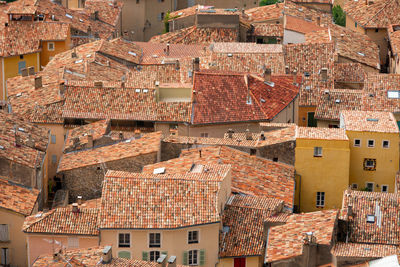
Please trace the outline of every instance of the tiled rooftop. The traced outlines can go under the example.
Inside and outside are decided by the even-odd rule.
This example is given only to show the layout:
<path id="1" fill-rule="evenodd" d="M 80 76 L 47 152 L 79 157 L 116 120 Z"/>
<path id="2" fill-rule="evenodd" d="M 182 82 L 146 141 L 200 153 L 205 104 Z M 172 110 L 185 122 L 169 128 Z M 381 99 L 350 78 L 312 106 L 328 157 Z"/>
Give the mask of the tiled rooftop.
<path id="1" fill-rule="evenodd" d="M 400 8 L 400 3 L 395 0 L 385 0 L 365 1 L 361 1 L 351 0 L 346 2 L 344 6 L 344 10 L 347 16 L 348 16 L 360 26 L 364 28 L 385 28 L 391 24 L 400 24 L 400 14 L 398 11 Z"/>
<path id="2" fill-rule="evenodd" d="M 395 255 L 398 253 L 398 245 L 373 244 L 363 243 L 353 243 L 337 242 L 332 248 L 331 253 L 336 257 L 346 257 L 369 258 L 381 258 L 386 256 Z"/>
<path id="3" fill-rule="evenodd" d="M 150 229 L 173 228 L 185 227 L 210 223 L 217 223 L 221 220 L 218 210 L 218 193 L 220 189 L 220 182 L 215 180 L 191 179 L 192 178 L 183 179 L 183 177 L 190 175 L 196 176 L 203 175 L 198 173 L 179 175 L 164 178 L 160 180 L 160 175 L 156 174 L 126 173 L 109 171 L 106 175 L 103 186 L 101 206 L 99 220 L 99 227 L 102 229 L 113 228 L 127 229 L 142 228 Z"/>
<path id="4" fill-rule="evenodd" d="M 232 195 L 226 205 L 222 218 L 222 222 L 224 229 L 229 229 L 220 233 L 220 246 L 219 257 L 236 257 L 253 256 L 257 255 L 262 256 L 264 249 L 265 243 L 263 239 L 264 222 L 268 220 L 274 220 L 279 217 L 278 221 L 286 221 L 287 217 L 285 213 L 281 213 L 283 205 L 282 201 L 273 198 L 269 198 L 254 196 L 250 196 Z"/>
<path id="5" fill-rule="evenodd" d="M 344 89 L 334 89 L 329 91 L 329 94 L 324 94 L 320 99 L 317 108 L 315 112 L 315 118 L 322 120 L 329 120 L 340 121 L 340 110 L 362 110 L 362 96 L 363 92 L 362 90 Z"/>
<path id="6" fill-rule="evenodd" d="M 400 25 L 389 25 L 388 28 L 388 34 L 391 50 L 392 50 L 394 55 L 399 55 L 400 49 Z"/>
<path id="7" fill-rule="evenodd" d="M 274 19 L 278 19 L 283 16 L 282 13 L 284 5 L 283 3 L 277 3 L 279 4 L 271 5 L 267 5 L 265 6 L 252 8 L 245 10 L 245 14 L 247 15 L 247 20 L 251 22 L 261 22 L 270 20 Z"/>
<path id="8" fill-rule="evenodd" d="M 335 82 L 347 82 L 358 83 L 362 83 L 366 80 L 366 76 L 367 76 L 365 71 L 360 63 L 335 63 L 334 66 L 334 78 Z"/>
<path id="9" fill-rule="evenodd" d="M 47 234 L 70 235 L 84 235 L 95 236 L 99 235 L 97 222 L 98 216 L 98 207 L 90 208 L 84 204 L 79 207 L 79 212 L 73 212 L 72 205 L 51 210 L 47 212 L 40 212 L 34 215 L 32 215 L 26 218 L 24 223 L 23 230 L 26 233 Z"/>
<path id="10" fill-rule="evenodd" d="M 344 129 L 332 128 L 327 128 L 307 127 L 297 127 L 297 129 L 296 138 L 303 139 L 312 139 L 333 140 L 348 140 L 348 138 L 346 134 Z"/>
<path id="11" fill-rule="evenodd" d="M 113 26 L 116 27 L 120 18 L 123 6 L 123 2 L 120 2 L 116 0 L 86 0 L 85 3 L 85 11 L 90 14 L 92 14 L 97 11 L 98 13 L 98 19 L 103 22 Z"/>
<path id="12" fill-rule="evenodd" d="M 292 102 L 292 101 L 298 94 L 298 87 L 293 84 L 293 77 L 283 75 L 277 76 L 272 76 L 272 83 L 267 84 L 261 79 L 257 77 L 245 74 L 202 73 L 198 71 L 195 75 L 193 88 L 197 93 L 193 96 L 195 103 L 193 111 L 194 113 L 193 124 L 203 124 L 227 122 L 262 121 L 266 121 L 271 120 Z"/>
<path id="13" fill-rule="evenodd" d="M 326 211 L 309 212 L 311 213 L 294 214 L 288 217 L 286 224 L 270 228 L 266 254 L 266 262 L 273 262 L 290 258 L 302 255 L 303 251 L 303 239 L 305 234 L 311 231 L 316 238 L 317 244 L 330 246 L 333 237 L 334 227 L 338 212 L 335 210 L 324 210 Z"/>
<path id="14" fill-rule="evenodd" d="M 343 118 L 343 123 L 345 131 L 367 131 L 371 132 L 394 133 L 399 133 L 399 129 L 395 118 L 393 114 L 389 112 L 367 111 L 341 111 L 341 121 Z"/>
<path id="15" fill-rule="evenodd" d="M 0 178 L 0 208 L 6 209 L 14 212 L 19 213 L 25 216 L 29 216 L 32 213 L 39 195 L 39 190 L 26 187 L 4 179 Z"/>
<path id="16" fill-rule="evenodd" d="M 283 35 L 284 29 L 282 24 L 262 23 L 255 23 L 253 24 L 254 28 L 253 34 L 254 36 L 273 37 L 283 37 Z"/>
<path id="17" fill-rule="evenodd" d="M 232 191 L 234 192 L 252 195 L 277 198 L 284 201 L 288 207 L 293 207 L 294 177 L 294 170 L 293 166 L 288 165 L 253 156 L 235 149 L 222 146 L 220 147 L 205 147 L 201 148 L 201 159 L 197 148 L 181 152 L 181 157 L 174 162 L 178 162 L 184 160 L 189 163 L 192 159 L 199 163 L 203 162 L 208 164 L 215 163 L 230 164 L 232 167 Z"/>
<path id="18" fill-rule="evenodd" d="M 134 138 L 114 144 L 76 152 L 72 152 L 65 154 L 62 156 L 58 166 L 58 172 L 60 172 L 88 166 L 110 161 L 121 160 L 125 158 L 135 157 L 138 156 L 159 151 L 161 139 L 161 132 L 153 132 L 155 133 L 144 134 L 137 140 Z"/>
<path id="19" fill-rule="evenodd" d="M 308 21 L 304 19 L 288 15 L 284 18 L 286 18 L 285 30 L 288 30 L 304 34 L 311 32 L 322 30 L 323 30 L 323 28 L 315 23 L 311 21 Z"/>
<path id="20" fill-rule="evenodd" d="M 210 46 L 210 50 L 215 53 L 255 53 L 282 53 L 283 51 L 283 45 L 277 44 L 267 44 L 245 43 L 241 43 L 237 42 L 233 43 L 227 43 L 215 42 L 217 43 L 212 43 Z"/>

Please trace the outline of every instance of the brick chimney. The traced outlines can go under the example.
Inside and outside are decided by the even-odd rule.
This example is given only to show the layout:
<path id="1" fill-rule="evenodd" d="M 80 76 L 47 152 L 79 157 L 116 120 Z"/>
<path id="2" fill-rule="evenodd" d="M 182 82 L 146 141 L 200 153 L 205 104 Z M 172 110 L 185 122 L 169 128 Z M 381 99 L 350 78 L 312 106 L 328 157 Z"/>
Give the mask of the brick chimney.
<path id="1" fill-rule="evenodd" d="M 111 263 L 112 259 L 112 247 L 110 246 L 105 246 L 102 252 L 102 262 L 103 264 L 107 264 Z"/>
<path id="2" fill-rule="evenodd" d="M 22 77 L 24 77 L 28 76 L 28 69 L 27 68 L 23 68 L 22 70 L 21 68 L 21 73 Z"/>
<path id="3" fill-rule="evenodd" d="M 42 76 L 39 76 L 34 78 L 35 89 L 43 88 L 42 87 Z"/>
<path id="4" fill-rule="evenodd" d="M 34 67 L 32 66 L 28 68 L 28 75 L 35 75 Z"/>
<path id="5" fill-rule="evenodd" d="M 75 213 L 79 213 L 79 208 L 78 203 L 73 203 L 72 206 L 72 212 Z"/>
<path id="6" fill-rule="evenodd" d="M 312 267 L 317 266 L 317 261 L 316 257 L 317 253 L 317 247 L 316 238 L 313 233 L 314 232 L 308 232 L 304 234 L 303 243 L 303 262 L 302 266 L 308 266 Z"/>
<path id="7" fill-rule="evenodd" d="M 201 71 L 200 70 L 200 60 L 197 56 L 193 61 L 193 72 Z"/>
<path id="8" fill-rule="evenodd" d="M 271 69 L 269 68 L 265 68 L 264 70 L 263 77 L 265 82 L 270 82 L 271 80 Z"/>
<path id="9" fill-rule="evenodd" d="M 88 148 L 93 148 L 93 136 L 94 135 L 91 134 L 87 135 L 88 142 L 87 147 Z"/>
<path id="10" fill-rule="evenodd" d="M 165 52 L 168 57 L 170 53 L 170 45 L 171 44 L 167 43 Z"/>

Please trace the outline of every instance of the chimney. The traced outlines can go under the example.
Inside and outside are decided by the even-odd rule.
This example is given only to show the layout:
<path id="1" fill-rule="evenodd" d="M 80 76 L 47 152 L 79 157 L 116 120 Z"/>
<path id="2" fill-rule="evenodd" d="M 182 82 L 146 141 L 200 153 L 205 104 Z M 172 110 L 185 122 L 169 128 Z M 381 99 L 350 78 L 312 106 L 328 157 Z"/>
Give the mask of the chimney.
<path id="1" fill-rule="evenodd" d="M 124 136 L 122 131 L 120 131 L 119 134 L 119 140 L 122 140 L 120 141 L 124 140 Z"/>
<path id="2" fill-rule="evenodd" d="M 200 70 L 200 60 L 197 56 L 193 61 L 193 72 L 201 71 Z"/>
<path id="3" fill-rule="evenodd" d="M 73 203 L 72 206 L 72 212 L 75 213 L 79 213 L 79 210 L 78 203 Z"/>
<path id="4" fill-rule="evenodd" d="M 91 26 L 88 26 L 87 29 L 87 35 L 90 36 L 91 36 L 92 32 L 91 31 Z"/>
<path id="5" fill-rule="evenodd" d="M 77 58 L 77 53 L 76 55 L 75 48 L 71 53 L 71 58 Z"/>
<path id="6" fill-rule="evenodd" d="M 176 256 L 171 256 L 168 260 L 168 267 L 176 267 Z"/>
<path id="7" fill-rule="evenodd" d="M 266 138 L 263 130 L 262 132 L 261 130 L 260 139 L 262 141 L 266 140 Z"/>
<path id="8" fill-rule="evenodd" d="M 87 148 L 93 148 L 93 135 L 89 134 L 88 136 L 87 134 L 88 143 Z"/>
<path id="9" fill-rule="evenodd" d="M 271 80 L 271 69 L 269 68 L 265 68 L 264 71 L 263 75 L 264 77 L 264 81 L 266 82 L 270 82 Z"/>
<path id="10" fill-rule="evenodd" d="M 107 264 L 111 263 L 112 259 L 112 247 L 110 246 L 105 246 L 102 252 L 102 262 L 103 264 Z"/>
<path id="11" fill-rule="evenodd" d="M 39 77 L 35 77 L 34 81 L 35 89 L 38 89 L 42 87 L 42 76 L 37 76 Z"/>
<path id="12" fill-rule="evenodd" d="M 94 83 L 94 87 L 98 88 L 102 88 L 103 86 L 103 82 L 101 81 L 95 81 Z"/>
<path id="13" fill-rule="evenodd" d="M 73 140 L 73 144 L 74 146 L 78 145 L 80 141 L 79 137 L 74 137 Z"/>
<path id="14" fill-rule="evenodd" d="M 317 25 L 321 26 L 321 17 L 318 16 L 316 19 L 317 21 L 316 20 L 317 24 Z"/>
<path id="15" fill-rule="evenodd" d="M 157 260 L 157 266 L 160 267 L 166 267 L 166 263 L 167 261 L 166 259 L 167 255 L 165 254 L 161 254 L 159 258 Z"/>
<path id="16" fill-rule="evenodd" d="M 83 204 L 82 196 L 77 196 L 77 203 L 79 206 Z"/>
<path id="17" fill-rule="evenodd" d="M 64 82 L 61 82 L 59 85 L 59 94 L 61 97 L 64 96 L 65 90 L 65 86 Z"/>
<path id="18" fill-rule="evenodd" d="M 316 239 L 313 233 L 314 232 L 308 232 L 304 234 L 303 243 L 303 262 L 302 266 L 308 266 L 312 267 L 317 266 L 316 256 L 317 254 L 317 246 Z"/>
<path id="19" fill-rule="evenodd" d="M 176 60 L 175 65 L 175 69 L 178 70 L 180 69 L 180 64 L 179 60 Z"/>
<path id="20" fill-rule="evenodd" d="M 297 82 L 297 70 L 295 70 L 297 69 L 293 70 L 293 84 L 296 84 Z"/>
<path id="21" fill-rule="evenodd" d="M 348 208 L 347 213 L 348 217 L 349 217 L 353 218 L 354 212 L 353 214 L 353 209 L 351 205 L 349 205 Z"/>
<path id="22" fill-rule="evenodd" d="M 98 11 L 94 11 L 91 15 L 90 18 L 93 20 L 98 20 L 99 19 L 98 14 L 99 16 L 99 12 Z"/>
<path id="23" fill-rule="evenodd" d="M 285 66 L 285 73 L 288 74 L 290 73 L 289 68 L 289 66 Z"/>
<path id="24" fill-rule="evenodd" d="M 28 76 L 28 69 L 27 68 L 23 68 L 21 71 L 21 75 L 24 77 Z"/>
<path id="25" fill-rule="evenodd" d="M 140 129 L 136 129 L 134 132 L 134 138 L 136 139 L 140 139 L 141 137 L 141 133 Z"/>
<path id="26" fill-rule="evenodd" d="M 228 138 L 232 139 L 233 137 L 233 133 L 235 132 L 231 129 L 228 129 L 227 134 L 228 134 Z"/>
<path id="27" fill-rule="evenodd" d="M 34 67 L 32 66 L 28 68 L 28 75 L 35 75 Z"/>
<path id="28" fill-rule="evenodd" d="M 246 140 L 253 140 L 252 135 L 252 134 L 249 129 L 246 129 Z"/>
<path id="29" fill-rule="evenodd" d="M 321 73 L 321 77 L 322 81 L 327 81 L 328 76 L 327 75 L 327 70 L 328 72 L 327 68 L 322 68 L 320 72 Z"/>
<path id="30" fill-rule="evenodd" d="M 171 44 L 167 43 L 166 48 L 166 55 L 169 56 L 170 52 L 170 45 Z"/>

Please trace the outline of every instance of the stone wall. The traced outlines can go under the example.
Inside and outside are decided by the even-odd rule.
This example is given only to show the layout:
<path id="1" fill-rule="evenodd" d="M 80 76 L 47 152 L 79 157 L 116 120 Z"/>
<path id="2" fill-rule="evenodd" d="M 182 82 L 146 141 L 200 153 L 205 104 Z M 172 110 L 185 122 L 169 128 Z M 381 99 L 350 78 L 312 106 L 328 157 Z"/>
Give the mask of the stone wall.
<path id="1" fill-rule="evenodd" d="M 295 141 L 287 141 L 289 142 L 285 142 L 272 145 L 263 147 L 258 149 L 258 156 L 272 160 L 292 165 L 294 165 L 295 161 Z"/>
<path id="2" fill-rule="evenodd" d="M 114 161 L 106 162 L 104 171 L 101 164 L 92 165 L 67 171 L 60 173 L 63 177 L 63 185 L 64 189 L 69 190 L 69 198 L 70 202 L 75 202 L 78 195 L 80 195 L 86 200 L 101 197 L 102 184 L 106 170 L 116 170 L 134 172 L 140 172 L 145 165 L 156 163 L 158 157 L 157 152 L 146 154 L 135 157 L 127 158 Z"/>
<path id="3" fill-rule="evenodd" d="M 24 165 L 18 164 L 12 161 L 8 160 L 4 158 L 0 158 L 0 177 L 4 177 L 14 182 L 22 184 L 29 187 L 36 187 L 36 180 L 35 175 L 36 177 L 36 173 L 35 169 L 33 169 Z"/>

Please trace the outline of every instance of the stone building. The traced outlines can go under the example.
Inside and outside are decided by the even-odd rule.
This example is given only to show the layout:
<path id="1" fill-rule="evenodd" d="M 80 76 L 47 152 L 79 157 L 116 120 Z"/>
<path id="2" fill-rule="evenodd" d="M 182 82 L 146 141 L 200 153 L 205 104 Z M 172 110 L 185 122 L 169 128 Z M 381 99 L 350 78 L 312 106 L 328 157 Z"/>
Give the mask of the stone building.
<path id="1" fill-rule="evenodd" d="M 130 139 L 109 145 L 94 147 L 79 151 L 70 152 L 63 155 L 58 166 L 58 175 L 62 177 L 63 187 L 69 191 L 70 199 L 76 199 L 77 196 L 81 196 L 85 199 L 90 199 L 100 197 L 101 193 L 102 183 L 105 173 L 109 169 L 136 172 L 140 172 L 143 166 L 160 161 L 161 149 L 161 132 L 155 132 L 134 137 Z"/>

